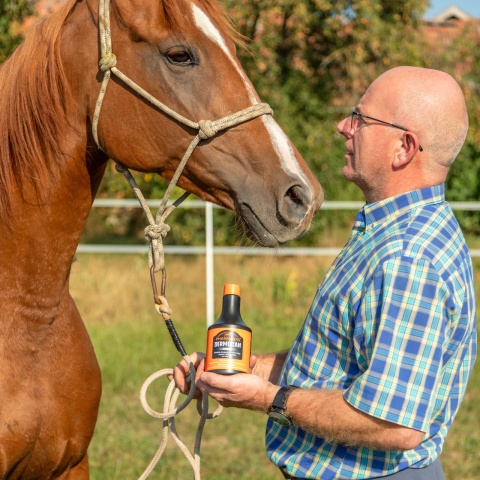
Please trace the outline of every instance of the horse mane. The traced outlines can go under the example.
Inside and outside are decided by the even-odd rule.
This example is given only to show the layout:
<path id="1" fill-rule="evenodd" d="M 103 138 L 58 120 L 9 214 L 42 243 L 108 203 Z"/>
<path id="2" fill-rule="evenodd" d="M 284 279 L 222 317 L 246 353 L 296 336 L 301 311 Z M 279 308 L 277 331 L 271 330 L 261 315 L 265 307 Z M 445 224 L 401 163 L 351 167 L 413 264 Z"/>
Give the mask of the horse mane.
<path id="1" fill-rule="evenodd" d="M 21 189 L 24 182 L 29 182 L 36 190 L 40 202 L 42 197 L 39 185 L 47 175 L 55 176 L 58 169 L 55 160 L 60 151 L 59 140 L 66 124 L 65 101 L 68 88 L 60 57 L 59 36 L 62 26 L 75 4 L 76 0 L 69 0 L 65 6 L 46 20 L 40 23 L 28 33 L 25 40 L 0 67 L 0 218 L 7 219 L 11 214 L 11 192 L 15 185 Z"/>

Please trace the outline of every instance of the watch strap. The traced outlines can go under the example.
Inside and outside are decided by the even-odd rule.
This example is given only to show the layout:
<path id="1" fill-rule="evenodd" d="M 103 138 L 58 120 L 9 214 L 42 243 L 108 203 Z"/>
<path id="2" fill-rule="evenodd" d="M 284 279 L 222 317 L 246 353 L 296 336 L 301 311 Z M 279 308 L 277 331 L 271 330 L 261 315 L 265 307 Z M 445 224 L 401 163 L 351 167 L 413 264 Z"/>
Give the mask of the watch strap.
<path id="1" fill-rule="evenodd" d="M 282 386 L 279 390 L 275 396 L 269 410 L 273 408 L 280 410 L 283 412 L 286 410 L 286 405 L 288 398 L 292 391 L 299 387 L 291 386 Z"/>

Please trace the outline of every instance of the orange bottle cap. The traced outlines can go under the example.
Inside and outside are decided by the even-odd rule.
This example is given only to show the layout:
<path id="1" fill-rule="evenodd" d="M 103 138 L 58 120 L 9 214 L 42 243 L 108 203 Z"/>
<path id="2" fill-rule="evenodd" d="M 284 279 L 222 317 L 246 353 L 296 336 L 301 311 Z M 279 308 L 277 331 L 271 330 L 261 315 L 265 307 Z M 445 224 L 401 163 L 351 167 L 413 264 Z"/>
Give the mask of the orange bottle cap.
<path id="1" fill-rule="evenodd" d="M 236 295 L 240 297 L 241 295 L 241 289 L 239 285 L 233 284 L 225 284 L 224 286 L 224 290 L 223 294 L 226 295 L 232 295 L 230 294 Z"/>

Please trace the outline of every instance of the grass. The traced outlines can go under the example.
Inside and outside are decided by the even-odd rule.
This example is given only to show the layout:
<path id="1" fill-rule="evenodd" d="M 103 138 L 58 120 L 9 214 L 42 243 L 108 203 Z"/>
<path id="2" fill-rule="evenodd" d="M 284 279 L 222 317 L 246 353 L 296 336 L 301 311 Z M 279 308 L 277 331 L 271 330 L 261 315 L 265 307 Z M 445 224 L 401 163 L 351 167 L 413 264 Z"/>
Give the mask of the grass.
<path id="1" fill-rule="evenodd" d="M 142 256 L 106 256 L 79 254 L 72 268 L 71 290 L 91 336 L 103 374 L 103 392 L 96 432 L 89 451 L 92 480 L 134 479 L 140 476 L 152 458 L 160 442 L 161 422 L 147 415 L 140 404 L 139 393 L 143 381 L 154 371 L 173 366 L 181 359 L 170 339 L 162 318 L 154 311 L 146 258 Z M 332 258 L 301 258 L 216 256 L 215 261 L 215 308 L 219 314 L 223 283 L 233 282 L 242 285 L 242 316 L 253 332 L 253 350 L 259 352 L 276 351 L 290 346 L 308 310 L 317 286 L 322 280 Z M 202 478 L 212 480 L 279 479 L 278 470 L 267 460 L 263 440 L 265 419 L 263 415 L 227 408 L 219 417 L 207 423 L 202 440 Z M 203 257 L 171 256 L 166 258 L 168 274 L 167 297 L 173 310 L 173 319 L 187 351 L 204 350 L 206 338 L 205 311 L 205 263 Z M 479 480 L 480 446 L 480 367 L 477 363 L 464 401 L 447 439 L 442 459 L 447 479 Z M 189 479 L 193 476 L 186 460 L 170 438 L 166 451 L 150 478 L 173 479 Z M 192 450 L 198 416 L 192 403 L 177 419 L 178 431 Z M 148 399 L 152 407 L 160 410 L 167 383 L 158 380 L 149 391 Z M 480 261 L 476 266 L 476 284 L 480 282 Z"/>

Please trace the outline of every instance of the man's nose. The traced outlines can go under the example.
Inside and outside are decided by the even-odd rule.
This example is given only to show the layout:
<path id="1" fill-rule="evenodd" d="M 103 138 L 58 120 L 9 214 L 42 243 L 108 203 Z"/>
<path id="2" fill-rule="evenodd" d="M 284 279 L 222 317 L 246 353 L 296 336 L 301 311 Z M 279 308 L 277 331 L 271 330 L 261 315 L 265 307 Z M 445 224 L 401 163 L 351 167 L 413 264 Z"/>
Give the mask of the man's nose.
<path id="1" fill-rule="evenodd" d="M 351 136 L 351 130 L 349 121 L 350 117 L 346 117 L 337 124 L 337 130 L 340 134 L 346 136 L 344 137 Z"/>

